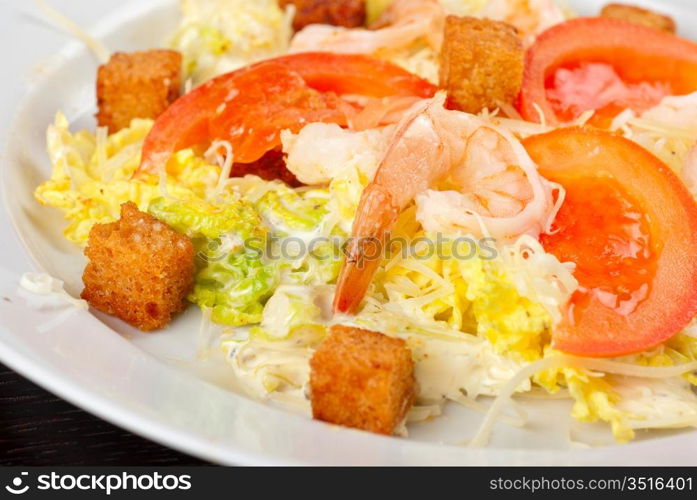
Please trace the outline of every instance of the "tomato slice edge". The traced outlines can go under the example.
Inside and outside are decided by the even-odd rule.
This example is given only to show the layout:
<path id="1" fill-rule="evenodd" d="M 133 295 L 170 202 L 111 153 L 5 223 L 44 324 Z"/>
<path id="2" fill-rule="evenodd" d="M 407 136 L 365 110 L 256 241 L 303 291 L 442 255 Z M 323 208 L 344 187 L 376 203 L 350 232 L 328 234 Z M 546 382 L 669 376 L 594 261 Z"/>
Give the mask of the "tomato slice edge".
<path id="1" fill-rule="evenodd" d="M 594 302 L 584 314 L 591 314 L 579 325 L 571 325 L 567 318 L 553 334 L 553 347 L 566 352 L 582 356 L 611 357 L 640 352 L 663 343 L 687 325 L 697 313 L 697 204 L 681 180 L 662 162 L 640 146 L 628 140 L 605 132 L 574 128 L 564 128 L 526 139 L 522 142 L 533 159 L 539 166 L 542 175 L 553 180 L 566 169 L 584 169 L 586 175 L 575 174 L 581 178 L 598 175 L 599 155 L 604 153 L 611 160 L 609 165 L 603 164 L 603 171 L 609 170 L 631 195 L 642 200 L 652 221 L 653 234 L 660 234 L 662 247 L 658 256 L 656 271 L 648 297 L 628 316 L 622 316 L 607 308 L 603 310 Z"/>

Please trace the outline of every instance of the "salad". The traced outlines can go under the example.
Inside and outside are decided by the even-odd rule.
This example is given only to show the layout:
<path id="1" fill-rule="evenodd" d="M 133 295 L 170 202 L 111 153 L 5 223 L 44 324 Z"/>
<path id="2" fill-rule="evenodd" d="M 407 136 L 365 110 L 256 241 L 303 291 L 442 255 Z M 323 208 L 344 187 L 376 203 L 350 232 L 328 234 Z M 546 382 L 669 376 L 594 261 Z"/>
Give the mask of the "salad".
<path id="1" fill-rule="evenodd" d="M 214 335 L 234 377 L 251 396 L 276 402 L 328 422 L 385 434 L 406 434 L 409 425 L 436 418 L 449 401 L 483 412 L 481 428 L 473 430 L 470 445 L 486 445 L 497 421 L 512 423 L 505 411 L 517 397 L 570 398 L 573 420 L 606 423 L 619 443 L 631 441 L 641 430 L 697 427 L 697 44 L 676 35 L 674 21 L 662 14 L 630 5 L 610 4 L 596 17 L 581 17 L 556 0 L 181 0 L 181 24 L 165 49 L 112 54 L 97 71 L 97 128 L 75 132 L 61 111 L 47 130 L 47 149 L 54 170 L 34 192 L 38 203 L 61 210 L 68 222 L 64 237 L 86 250 L 83 299 L 143 330 L 163 330 L 187 305 L 201 310 L 200 336 Z"/>

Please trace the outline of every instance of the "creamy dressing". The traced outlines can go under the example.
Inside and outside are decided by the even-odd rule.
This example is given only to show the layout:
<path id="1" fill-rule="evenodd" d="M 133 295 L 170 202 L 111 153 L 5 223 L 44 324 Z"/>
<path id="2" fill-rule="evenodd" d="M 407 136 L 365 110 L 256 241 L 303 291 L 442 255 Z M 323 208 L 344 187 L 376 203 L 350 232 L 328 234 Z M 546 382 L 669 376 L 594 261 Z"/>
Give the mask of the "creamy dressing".
<path id="1" fill-rule="evenodd" d="M 697 400 L 689 382 L 678 377 L 654 380 L 639 378 L 611 377 L 613 389 L 620 395 L 620 401 L 617 407 L 629 415 L 627 425 L 634 429 L 691 427 L 697 427 Z"/>
<path id="2" fill-rule="evenodd" d="M 45 273 L 40 273 L 28 272 L 23 274 L 20 280 L 20 287 L 25 290 L 35 295 L 43 297 L 47 299 L 59 299 L 76 308 L 86 310 L 88 309 L 88 303 L 84 300 L 74 298 L 64 290 L 64 282 Z"/>

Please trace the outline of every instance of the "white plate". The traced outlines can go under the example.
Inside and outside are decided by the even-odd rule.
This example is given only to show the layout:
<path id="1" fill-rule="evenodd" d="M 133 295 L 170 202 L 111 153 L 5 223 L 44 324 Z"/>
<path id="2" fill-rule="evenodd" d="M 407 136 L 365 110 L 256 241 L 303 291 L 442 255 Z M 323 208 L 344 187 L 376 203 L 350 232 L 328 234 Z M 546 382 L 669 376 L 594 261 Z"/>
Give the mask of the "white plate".
<path id="1" fill-rule="evenodd" d="M 533 422 L 524 431 L 498 425 L 490 448 L 471 449 L 453 444 L 470 438 L 482 415 L 451 406 L 444 416 L 434 422 L 410 427 L 411 439 L 386 438 L 317 422 L 238 395 L 218 359 L 202 365 L 194 361 L 197 314 L 193 307 L 166 332 L 144 335 L 111 318 L 78 311 L 56 323 L 57 311 L 33 309 L 16 289 L 19 273 L 36 267 L 64 279 L 73 294 L 79 294 L 83 257 L 61 237 L 64 221 L 56 210 L 39 207 L 33 200 L 32 189 L 49 175 L 50 168 L 44 148 L 44 131 L 58 109 L 62 109 L 76 126 L 93 127 L 95 61 L 80 43 L 71 42 L 57 55 L 45 58 L 66 38 L 41 20 L 32 2 L 0 1 L 0 43 L 10 55 L 0 93 L 0 131 L 8 146 L 1 158 L 6 213 L 0 215 L 0 352 L 1 361 L 44 387 L 88 411 L 125 428 L 172 447 L 212 461 L 227 464 L 511 464 L 518 465 L 605 464 L 694 464 L 697 432 L 645 433 L 632 445 L 577 449 L 568 444 L 568 402 L 528 403 Z M 84 26 L 97 25 L 92 31 L 112 49 L 133 50 L 162 45 L 177 22 L 178 12 L 175 0 L 137 2 L 119 6 L 119 0 L 96 2 L 85 0 L 49 0 Z M 660 1 L 660 8 L 674 15 L 684 30 L 697 25 L 697 8 L 688 0 Z M 604 1 L 575 1 L 582 13 L 596 12 Z M 22 96 L 14 122 L 8 118 Z M 648 5 L 659 2 L 634 2 Z"/>

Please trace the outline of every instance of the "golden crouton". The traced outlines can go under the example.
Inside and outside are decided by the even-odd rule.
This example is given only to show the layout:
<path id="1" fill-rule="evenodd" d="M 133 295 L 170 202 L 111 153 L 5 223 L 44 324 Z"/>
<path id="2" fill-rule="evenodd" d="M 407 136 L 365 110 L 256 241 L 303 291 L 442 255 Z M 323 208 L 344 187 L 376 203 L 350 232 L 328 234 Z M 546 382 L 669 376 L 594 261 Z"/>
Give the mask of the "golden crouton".
<path id="1" fill-rule="evenodd" d="M 448 93 L 450 105 L 468 113 L 477 113 L 485 108 L 494 109 L 503 103 L 510 104 L 514 102 L 521 88 L 524 68 L 524 53 L 521 41 L 514 27 L 506 23 L 470 17 L 447 16 L 444 39 L 441 53 L 440 84 Z"/>
<path id="2" fill-rule="evenodd" d="M 365 0 L 280 0 L 280 6 L 283 8 L 290 4 L 294 5 L 296 9 L 293 25 L 294 29 L 298 31 L 310 24 L 326 24 L 351 28 L 363 26 L 365 22 L 366 12 Z"/>
<path id="3" fill-rule="evenodd" d="M 107 224 L 96 224 L 91 230 L 85 254 L 89 260 L 83 275 L 84 288 L 81 297 L 94 307 L 108 314 L 114 315 L 144 331 L 159 329 L 167 325 L 173 314 L 185 308 L 185 297 L 192 287 L 194 272 L 194 249 L 190 239 L 177 233 L 150 215 L 139 211 L 133 202 L 122 204 L 120 220 Z"/>
<path id="4" fill-rule="evenodd" d="M 601 17 L 619 19 L 646 26 L 660 30 L 669 33 L 676 33 L 676 25 L 674 21 L 671 17 L 646 9 L 637 6 L 613 3 L 605 6 L 601 12 Z"/>
<path id="5" fill-rule="evenodd" d="M 108 63 L 99 67 L 97 79 L 97 93 L 98 109 L 97 118 L 99 126 L 106 126 L 113 133 L 128 126 L 133 118 L 157 118 L 180 95 L 182 58 L 179 52 L 168 50 L 151 50 L 145 52 L 123 53 L 114 53 Z"/>
<path id="6" fill-rule="evenodd" d="M 321 343 L 310 362 L 311 370 L 310 383 L 313 418 L 336 424 L 365 430 L 390 436 L 404 419 L 414 400 L 415 384 L 411 354 L 404 341 L 375 332 L 342 326 L 334 326 L 326 339 Z"/>

